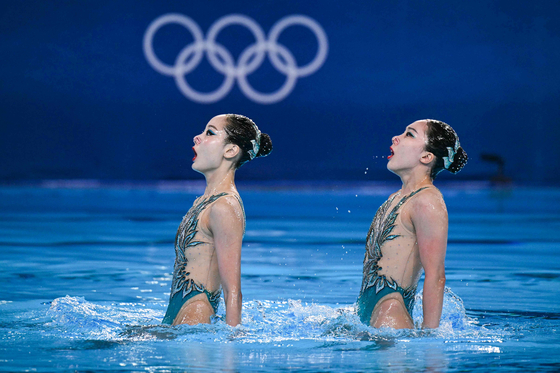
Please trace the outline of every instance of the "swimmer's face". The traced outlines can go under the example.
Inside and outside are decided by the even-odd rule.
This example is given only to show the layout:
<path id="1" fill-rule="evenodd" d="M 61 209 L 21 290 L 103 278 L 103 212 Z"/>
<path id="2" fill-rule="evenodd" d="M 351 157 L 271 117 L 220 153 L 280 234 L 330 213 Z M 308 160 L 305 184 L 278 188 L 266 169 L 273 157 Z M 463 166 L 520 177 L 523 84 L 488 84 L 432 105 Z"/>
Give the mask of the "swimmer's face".
<path id="1" fill-rule="evenodd" d="M 194 137 L 194 144 L 193 148 L 194 154 L 192 168 L 194 170 L 203 173 L 210 171 L 219 167 L 222 161 L 226 146 L 226 139 L 227 135 L 224 129 L 226 122 L 226 115 L 218 115 L 210 120 L 205 127 L 202 133 Z"/>
<path id="2" fill-rule="evenodd" d="M 420 164 L 420 161 L 426 153 L 425 149 L 427 142 L 427 131 L 428 129 L 426 121 L 422 120 L 413 123 L 406 127 L 405 132 L 392 138 L 391 154 L 387 157 L 388 161 L 387 168 L 394 173 L 398 174 L 402 171 L 412 169 Z"/>

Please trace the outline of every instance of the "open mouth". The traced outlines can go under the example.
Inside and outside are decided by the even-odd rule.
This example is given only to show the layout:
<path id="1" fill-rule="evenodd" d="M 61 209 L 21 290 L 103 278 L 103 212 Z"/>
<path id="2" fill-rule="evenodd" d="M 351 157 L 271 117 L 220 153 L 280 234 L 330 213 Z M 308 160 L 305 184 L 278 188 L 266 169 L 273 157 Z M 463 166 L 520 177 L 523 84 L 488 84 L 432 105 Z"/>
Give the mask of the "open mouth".
<path id="1" fill-rule="evenodd" d="M 197 153 L 195 149 L 194 148 L 193 146 L 192 150 L 193 148 L 194 156 L 192 160 L 193 161 L 196 159 L 197 155 Z"/>
<path id="2" fill-rule="evenodd" d="M 393 148 L 392 150 L 392 146 L 390 149 L 391 153 L 388 157 L 387 155 L 387 159 L 391 159 L 393 157 L 394 153 Z"/>

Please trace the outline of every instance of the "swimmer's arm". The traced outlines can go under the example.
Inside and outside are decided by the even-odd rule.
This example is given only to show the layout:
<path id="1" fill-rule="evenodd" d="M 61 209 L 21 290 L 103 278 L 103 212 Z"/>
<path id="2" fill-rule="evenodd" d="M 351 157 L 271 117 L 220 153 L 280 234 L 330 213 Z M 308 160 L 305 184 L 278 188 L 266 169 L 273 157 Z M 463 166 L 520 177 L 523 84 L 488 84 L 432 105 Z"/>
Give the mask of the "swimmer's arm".
<path id="1" fill-rule="evenodd" d="M 241 252 L 243 233 L 243 216 L 236 201 L 237 206 L 233 205 L 226 197 L 216 202 L 211 208 L 209 216 L 209 227 L 213 235 L 218 264 L 218 268 L 221 280 L 226 308 L 226 323 L 231 326 L 235 326 L 241 323 L 242 294 L 241 289 L 240 276 Z"/>
<path id="2" fill-rule="evenodd" d="M 411 217 L 416 233 L 419 250 L 420 258 L 425 274 L 423 293 L 423 321 L 422 328 L 436 328 L 439 326 L 442 310 L 445 285 L 445 268 L 444 266 L 447 243 L 448 225 L 448 217 L 446 208 L 442 198 L 440 196 L 426 195 L 425 198 L 418 198 L 412 210 Z"/>

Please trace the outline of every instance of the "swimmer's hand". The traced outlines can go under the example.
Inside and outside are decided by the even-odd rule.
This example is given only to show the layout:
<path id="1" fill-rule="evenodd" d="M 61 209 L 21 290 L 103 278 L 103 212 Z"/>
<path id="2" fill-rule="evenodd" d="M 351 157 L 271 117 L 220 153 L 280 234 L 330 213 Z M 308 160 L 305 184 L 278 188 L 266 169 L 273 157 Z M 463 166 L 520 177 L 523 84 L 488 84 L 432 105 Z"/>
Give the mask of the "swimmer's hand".
<path id="1" fill-rule="evenodd" d="M 436 328 L 429 328 L 422 326 L 423 327 L 419 330 L 418 331 L 418 337 L 433 337 L 437 336 L 438 329 Z"/>
<path id="2" fill-rule="evenodd" d="M 242 338 L 250 334 L 250 330 L 244 327 L 240 324 L 236 325 L 238 326 L 232 327 L 232 332 L 228 338 L 231 342 L 237 339 Z"/>

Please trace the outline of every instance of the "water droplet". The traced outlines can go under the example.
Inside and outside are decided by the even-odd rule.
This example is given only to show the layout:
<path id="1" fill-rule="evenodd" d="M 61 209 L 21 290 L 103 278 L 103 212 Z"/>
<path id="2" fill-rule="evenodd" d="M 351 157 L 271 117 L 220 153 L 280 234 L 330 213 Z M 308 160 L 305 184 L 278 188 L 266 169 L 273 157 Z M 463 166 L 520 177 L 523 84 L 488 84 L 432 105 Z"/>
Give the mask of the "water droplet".
<path id="1" fill-rule="evenodd" d="M 349 211 L 348 209 L 348 213 L 351 213 L 350 209 Z"/>

